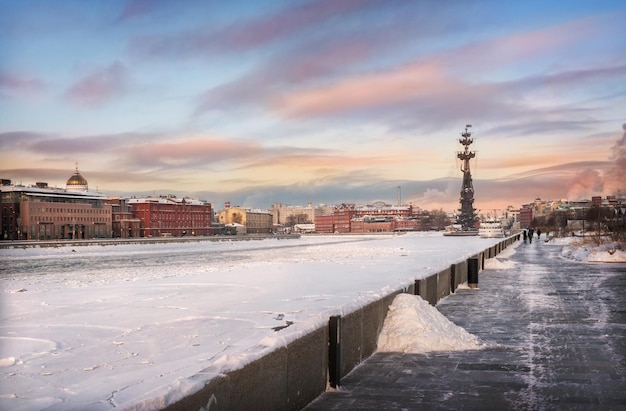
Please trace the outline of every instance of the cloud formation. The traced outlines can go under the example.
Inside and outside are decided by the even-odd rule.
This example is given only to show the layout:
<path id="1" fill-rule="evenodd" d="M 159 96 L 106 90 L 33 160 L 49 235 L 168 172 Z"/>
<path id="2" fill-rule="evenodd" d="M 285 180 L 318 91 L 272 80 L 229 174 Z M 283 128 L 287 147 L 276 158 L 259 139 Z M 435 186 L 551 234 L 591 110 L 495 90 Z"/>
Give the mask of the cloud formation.
<path id="1" fill-rule="evenodd" d="M 260 14 L 255 17 L 236 21 L 219 28 L 204 25 L 175 33 L 144 35 L 135 37 L 130 44 L 131 53 L 142 57 L 163 58 L 195 58 L 209 55 L 213 52 L 244 52 L 274 43 L 295 36 L 299 33 L 324 24 L 328 20 L 338 20 L 348 14 L 375 6 L 379 6 L 376 1 L 366 0 L 348 0 L 339 2 L 331 0 L 310 0 L 265 14 Z"/>
<path id="2" fill-rule="evenodd" d="M 205 193 L 209 202 L 225 198 L 263 208 L 275 202 L 347 202 L 396 201 L 396 187 L 401 184 L 404 198 L 426 208 L 457 209 L 461 177 L 455 157 L 458 135 L 464 124 L 474 124 L 477 156 L 474 178 L 479 209 L 542 198 L 612 194 L 624 182 L 624 136 L 620 129 L 626 107 L 625 7 L 618 2 L 553 4 L 532 1 L 521 4 L 490 2 L 484 0 L 435 2 L 309 0 L 293 2 L 172 2 L 160 0 L 124 0 L 120 2 L 57 2 L 34 7 L 10 1 L 0 17 L 0 175 L 21 180 L 32 175 L 24 164 L 51 175 L 33 178 L 63 185 L 77 160 L 89 181 L 109 193 Z"/>
<path id="3" fill-rule="evenodd" d="M 46 83 L 41 79 L 36 77 L 28 76 L 21 74 L 0 71 L 0 95 L 5 94 L 12 97 L 25 98 L 36 96 L 46 91 L 47 87 Z"/>
<path id="4" fill-rule="evenodd" d="M 503 69 L 530 58 L 546 58 L 561 48 L 578 46 L 596 33 L 605 20 L 597 18 L 585 18 L 544 29 L 466 44 L 386 70 L 361 73 L 341 78 L 331 84 L 286 92 L 276 99 L 273 106 L 279 113 L 288 117 L 359 116 L 363 113 L 385 117 L 391 116 L 405 126 L 413 128 L 418 124 L 456 122 L 464 118 L 491 120 L 496 117 L 533 118 L 534 128 L 542 128 L 544 123 L 565 124 L 566 120 L 554 120 L 555 110 L 544 107 L 539 111 L 530 106 L 524 96 L 549 87 L 552 93 L 576 90 L 599 81 L 619 81 L 626 78 L 626 64 L 595 66 L 578 69 L 569 69 L 565 66 L 550 72 L 536 73 L 529 76 L 499 81 L 483 78 L 477 80 L 467 74 L 488 68 Z M 573 108 L 561 107 L 561 117 L 566 118 Z M 570 119 L 566 126 L 577 124 Z"/>
<path id="5" fill-rule="evenodd" d="M 125 22 L 148 14 L 153 11 L 157 4 L 158 0 L 127 0 L 120 14 L 116 20 L 116 22 Z"/>
<path id="6" fill-rule="evenodd" d="M 79 79 L 68 88 L 65 94 L 67 100 L 76 105 L 83 107 L 96 108 L 108 103 L 118 98 L 127 91 L 130 83 L 130 76 L 129 71 L 123 63 L 116 61 L 110 65 L 93 71 L 85 75 Z"/>

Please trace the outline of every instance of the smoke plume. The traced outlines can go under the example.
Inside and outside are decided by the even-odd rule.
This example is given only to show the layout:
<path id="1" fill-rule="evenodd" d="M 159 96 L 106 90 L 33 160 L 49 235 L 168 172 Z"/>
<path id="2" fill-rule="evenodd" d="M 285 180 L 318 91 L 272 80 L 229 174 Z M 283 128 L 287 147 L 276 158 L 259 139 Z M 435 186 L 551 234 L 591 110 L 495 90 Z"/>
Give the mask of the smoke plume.
<path id="1" fill-rule="evenodd" d="M 605 187 L 610 194 L 614 194 L 618 191 L 624 192 L 626 188 L 626 123 L 622 125 L 623 132 L 621 138 L 611 147 L 611 154 L 609 158 L 612 162 L 612 166 L 607 172 L 605 176 Z"/>

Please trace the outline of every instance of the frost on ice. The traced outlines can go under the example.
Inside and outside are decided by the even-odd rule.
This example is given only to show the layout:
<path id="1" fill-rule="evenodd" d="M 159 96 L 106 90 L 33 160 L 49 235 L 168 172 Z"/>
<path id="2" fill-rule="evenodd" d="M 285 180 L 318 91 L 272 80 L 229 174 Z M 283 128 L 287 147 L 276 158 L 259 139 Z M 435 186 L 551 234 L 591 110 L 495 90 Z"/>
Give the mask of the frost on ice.
<path id="1" fill-rule="evenodd" d="M 398 294 L 390 307 L 378 340 L 378 351 L 385 352 L 424 353 L 436 351 L 455 351 L 480 349 L 484 347 L 478 338 L 450 321 L 434 307 L 420 297 L 407 294 Z"/>

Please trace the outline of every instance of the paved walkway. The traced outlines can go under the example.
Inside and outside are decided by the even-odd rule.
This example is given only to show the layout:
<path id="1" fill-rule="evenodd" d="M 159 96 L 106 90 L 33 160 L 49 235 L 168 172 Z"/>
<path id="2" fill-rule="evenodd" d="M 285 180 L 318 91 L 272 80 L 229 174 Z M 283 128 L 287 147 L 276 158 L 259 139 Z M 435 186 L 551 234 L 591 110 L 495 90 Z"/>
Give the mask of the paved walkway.
<path id="1" fill-rule="evenodd" d="M 453 322 L 481 338 L 490 348 L 477 351 L 431 353 L 427 355 L 392 353 L 376 353 L 341 381 L 341 390 L 324 393 L 305 410 L 421 410 L 425 409 L 474 410 L 626 410 L 626 265 L 574 263 L 558 257 L 560 248 L 535 239 L 532 244 L 520 244 L 510 260 L 516 262 L 515 267 L 501 270 L 487 270 L 480 273 L 478 290 L 459 290 L 436 307 Z"/>

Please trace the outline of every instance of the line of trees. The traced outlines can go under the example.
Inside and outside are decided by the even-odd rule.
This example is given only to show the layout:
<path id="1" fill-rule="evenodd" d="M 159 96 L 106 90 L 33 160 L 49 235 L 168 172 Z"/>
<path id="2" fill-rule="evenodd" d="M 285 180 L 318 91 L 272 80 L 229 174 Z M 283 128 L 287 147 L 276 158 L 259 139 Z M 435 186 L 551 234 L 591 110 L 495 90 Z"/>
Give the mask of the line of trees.
<path id="1" fill-rule="evenodd" d="M 591 207 L 564 211 L 560 210 L 554 211 L 548 216 L 540 216 L 533 219 L 533 227 L 539 227 L 546 231 L 555 231 L 567 236 L 571 232 L 582 229 L 588 236 L 598 244 L 605 242 L 607 240 L 626 243 L 626 206 L 619 207 L 593 206 Z M 568 223 L 573 220 L 581 221 L 582 227 L 573 228 Z"/>
<path id="2" fill-rule="evenodd" d="M 296 225 L 297 224 L 312 224 L 312 221 L 310 221 L 308 215 L 305 213 L 298 213 L 300 214 L 289 215 L 286 220 L 286 226 L 292 227 Z"/>

